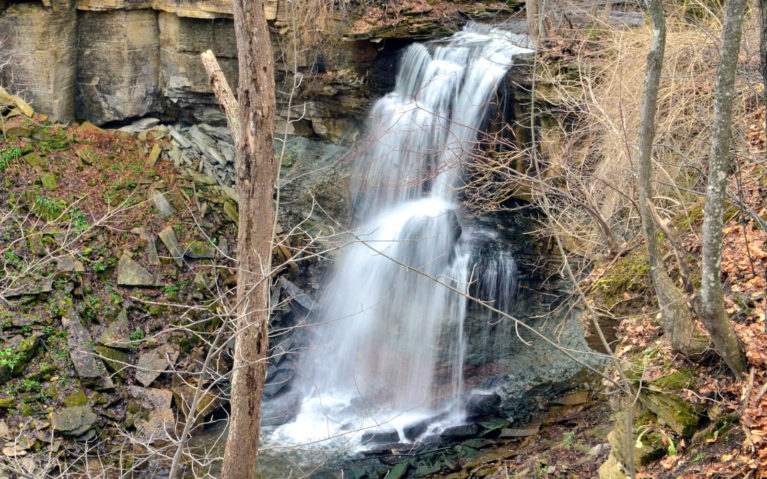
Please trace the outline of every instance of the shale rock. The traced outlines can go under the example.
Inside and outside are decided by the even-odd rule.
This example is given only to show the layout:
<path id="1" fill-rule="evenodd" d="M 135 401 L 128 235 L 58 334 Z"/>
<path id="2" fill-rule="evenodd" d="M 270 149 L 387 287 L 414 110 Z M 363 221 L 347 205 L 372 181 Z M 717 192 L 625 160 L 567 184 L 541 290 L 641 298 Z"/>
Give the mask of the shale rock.
<path id="1" fill-rule="evenodd" d="M 139 286 L 151 287 L 159 285 L 154 276 L 132 259 L 127 252 L 124 251 L 118 262 L 118 275 L 117 284 L 123 286 Z"/>

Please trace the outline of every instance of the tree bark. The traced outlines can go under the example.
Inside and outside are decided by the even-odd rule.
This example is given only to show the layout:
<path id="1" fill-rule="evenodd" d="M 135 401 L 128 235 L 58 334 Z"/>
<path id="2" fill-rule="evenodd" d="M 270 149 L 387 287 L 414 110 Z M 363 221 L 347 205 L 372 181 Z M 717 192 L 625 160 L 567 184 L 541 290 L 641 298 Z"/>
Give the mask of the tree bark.
<path id="1" fill-rule="evenodd" d="M 239 87 L 238 91 L 240 138 L 236 145 L 237 159 L 237 176 L 236 185 L 239 196 L 237 309 L 235 350 L 231 392 L 231 411 L 228 435 L 221 474 L 221 479 L 248 479 L 254 476 L 258 448 L 261 402 L 266 373 L 268 348 L 269 282 L 271 266 L 271 250 L 275 212 L 274 189 L 279 163 L 275 158 L 273 145 L 275 106 L 274 60 L 267 23 L 264 12 L 264 0 L 234 0 L 234 21 L 239 63 Z"/>
<path id="2" fill-rule="evenodd" d="M 225 76 L 211 50 L 201 53 L 201 59 L 204 67 L 208 75 L 210 85 L 216 99 L 224 111 L 228 126 L 235 145 L 238 144 L 240 136 L 240 124 L 239 120 L 240 112 L 239 106 L 236 100 Z"/>
<path id="3" fill-rule="evenodd" d="M 765 104 L 767 108 L 767 0 L 759 0 L 760 26 L 761 26 L 760 39 L 760 45 L 761 63 L 763 80 L 764 90 Z"/>
<path id="4" fill-rule="evenodd" d="M 733 98 L 735 94 L 735 83 L 745 9 L 745 0 L 727 0 L 725 7 L 725 16 L 715 91 L 715 107 L 711 130 L 712 138 L 702 233 L 702 273 L 701 296 L 701 317 L 713 340 L 716 350 L 722 357 L 730 369 L 738 376 L 745 370 L 745 363 L 739 341 L 724 309 L 721 275 L 721 257 L 722 235 L 727 180 L 732 168 L 732 161 L 730 153 Z"/>
<path id="5" fill-rule="evenodd" d="M 525 4 L 527 24 L 528 24 L 528 33 L 533 42 L 537 43 L 539 35 L 538 4 L 538 0 L 527 0 Z"/>
<path id="6" fill-rule="evenodd" d="M 665 51 L 666 25 L 662 0 L 648 0 L 648 7 L 653 32 L 651 47 L 647 57 L 647 65 L 640 116 L 639 149 L 637 180 L 640 213 L 647 250 L 651 276 L 660 307 L 664 332 L 668 336 L 673 349 L 687 355 L 699 354 L 705 349 L 707 342 L 695 334 L 694 316 L 684 293 L 679 290 L 666 272 L 661 260 L 660 243 L 653 219 L 652 212 L 653 191 L 651 182 L 653 145 L 655 133 L 655 120 L 660 80 Z"/>

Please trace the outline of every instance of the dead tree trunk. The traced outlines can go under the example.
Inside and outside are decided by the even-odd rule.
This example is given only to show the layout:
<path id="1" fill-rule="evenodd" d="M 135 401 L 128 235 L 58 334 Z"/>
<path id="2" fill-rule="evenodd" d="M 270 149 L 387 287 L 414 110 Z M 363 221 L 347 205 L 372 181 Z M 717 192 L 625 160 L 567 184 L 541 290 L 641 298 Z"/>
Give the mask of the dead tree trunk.
<path id="1" fill-rule="evenodd" d="M 539 29 L 538 0 L 528 0 L 525 4 L 527 24 L 528 24 L 528 33 L 533 42 L 537 42 L 539 35 Z"/>
<path id="2" fill-rule="evenodd" d="M 735 93 L 735 82 L 745 10 L 745 0 L 728 0 L 725 7 L 725 16 L 715 91 L 715 108 L 711 131 L 712 138 L 702 233 L 702 272 L 701 295 L 701 318 L 712 337 L 716 350 L 737 377 L 745 370 L 745 363 L 737 336 L 724 309 L 721 275 L 721 258 L 722 232 L 727 183 L 728 177 L 732 169 L 732 161 L 730 152 L 732 120 L 732 106 Z"/>
<path id="3" fill-rule="evenodd" d="M 660 79 L 665 51 L 666 24 L 662 0 L 649 0 L 648 5 L 653 31 L 651 48 L 648 54 L 640 119 L 639 142 L 639 152 L 637 178 L 639 207 L 647 250 L 651 276 L 661 312 L 663 328 L 673 348 L 681 353 L 689 355 L 701 353 L 705 348 L 707 342 L 695 334 L 694 317 L 685 295 L 673 282 L 666 271 L 662 262 L 660 243 L 653 219 L 652 212 L 653 191 L 651 181 L 653 144 L 655 133 L 655 120 Z"/>
<path id="4" fill-rule="evenodd" d="M 260 423 L 260 408 L 266 372 L 268 348 L 269 285 L 273 228 L 275 214 L 274 189 L 279 165 L 274 154 L 273 136 L 275 109 L 274 61 L 269 32 L 264 10 L 264 0 L 234 0 L 234 19 L 239 65 L 239 86 L 238 93 L 240 137 L 236 145 L 237 163 L 237 175 L 236 186 L 239 197 L 237 309 L 235 349 L 231 393 L 231 411 L 228 435 L 221 474 L 221 479 L 248 479 L 254 476 L 257 455 Z"/>
<path id="5" fill-rule="evenodd" d="M 224 111 L 227 122 L 234 144 L 237 145 L 240 137 L 240 124 L 239 120 L 240 112 L 239 106 L 236 100 L 225 76 L 212 51 L 208 50 L 201 54 L 201 60 L 208 75 L 210 85 L 218 102 Z"/>
<path id="6" fill-rule="evenodd" d="M 767 0 L 759 0 L 760 25 L 761 29 L 760 36 L 760 44 L 761 64 L 764 88 L 765 104 L 767 107 Z"/>

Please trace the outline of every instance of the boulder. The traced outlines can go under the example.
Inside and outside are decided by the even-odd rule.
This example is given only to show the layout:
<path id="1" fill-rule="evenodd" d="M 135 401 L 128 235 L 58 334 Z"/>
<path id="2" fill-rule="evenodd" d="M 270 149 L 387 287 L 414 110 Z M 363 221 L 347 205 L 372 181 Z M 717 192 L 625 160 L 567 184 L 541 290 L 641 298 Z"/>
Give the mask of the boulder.
<path id="1" fill-rule="evenodd" d="M 94 351 L 94 345 L 88 330 L 83 326 L 79 315 L 74 308 L 69 308 L 62 318 L 62 325 L 67 329 L 67 345 L 69 349 L 69 354 L 77 375 L 84 384 L 91 385 L 103 389 L 114 389 L 114 384 L 105 369 L 103 362 L 99 359 Z"/>
<path id="2" fill-rule="evenodd" d="M 173 345 L 166 343 L 159 347 L 145 352 L 140 355 L 136 368 L 136 378 L 143 386 L 148 386 L 153 382 L 170 366 L 174 364 L 179 355 L 178 349 Z"/>
<path id="3" fill-rule="evenodd" d="M 54 431 L 70 436 L 80 436 L 88 432 L 95 424 L 98 418 L 97 416 L 89 406 L 73 406 L 61 409 L 51 414 L 51 426 Z"/>
<path id="4" fill-rule="evenodd" d="M 154 276 L 132 259 L 127 252 L 124 251 L 118 262 L 118 273 L 117 284 L 121 286 L 154 287 L 159 285 Z"/>
<path id="5" fill-rule="evenodd" d="M 371 430 L 365 431 L 360 440 L 362 444 L 387 444 L 400 442 L 399 434 L 396 429 L 389 427 L 382 427 Z"/>
<path id="6" fill-rule="evenodd" d="M 158 234 L 159 238 L 166 247 L 171 256 L 176 263 L 178 267 L 183 266 L 183 258 L 184 254 L 180 247 L 174 231 L 173 231 L 172 227 L 168 226 Z"/>
<path id="7" fill-rule="evenodd" d="M 100 336 L 97 341 L 99 344 L 107 347 L 121 349 L 129 349 L 131 346 L 131 341 L 130 339 L 132 332 L 128 318 L 127 311 L 124 309 L 121 310 L 116 319 L 111 322 Z"/>

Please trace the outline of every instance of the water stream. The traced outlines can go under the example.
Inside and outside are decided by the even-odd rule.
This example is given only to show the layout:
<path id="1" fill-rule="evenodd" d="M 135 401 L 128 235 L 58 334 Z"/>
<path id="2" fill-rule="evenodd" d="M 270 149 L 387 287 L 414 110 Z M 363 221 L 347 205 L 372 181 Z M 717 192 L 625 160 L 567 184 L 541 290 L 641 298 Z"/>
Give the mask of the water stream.
<path id="1" fill-rule="evenodd" d="M 511 255 L 500 251 L 488 257 L 477 241 L 494 233 L 473 227 L 464 219 L 455 194 L 461 183 L 462 162 L 475 143 L 489 107 L 516 54 L 525 52 L 526 38 L 488 26 L 471 24 L 447 39 L 409 46 L 401 60 L 394 91 L 377 101 L 370 114 L 367 137 L 355 147 L 353 243 L 346 247 L 321 297 L 310 349 L 304 352 L 299 368 L 301 375 L 292 388 L 300 390 L 303 399 L 296 419 L 272 431 L 267 444 L 313 444 L 338 448 L 373 441 L 376 433 L 393 442 L 415 441 L 463 419 L 464 369 L 467 342 L 465 323 L 469 287 L 500 308 L 510 309 L 516 286 L 516 266 Z M 485 332 L 488 354 L 496 349 L 496 339 Z"/>

